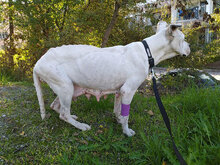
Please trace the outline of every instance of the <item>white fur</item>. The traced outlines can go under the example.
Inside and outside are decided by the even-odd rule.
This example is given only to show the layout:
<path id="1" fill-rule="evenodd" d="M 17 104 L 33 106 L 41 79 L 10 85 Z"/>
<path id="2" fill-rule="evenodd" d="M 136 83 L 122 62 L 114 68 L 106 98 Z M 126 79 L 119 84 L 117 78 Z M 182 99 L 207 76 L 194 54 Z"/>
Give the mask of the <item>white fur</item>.
<path id="1" fill-rule="evenodd" d="M 135 93 L 138 88 L 148 75 L 149 69 L 148 59 L 143 44 L 140 42 L 134 42 L 124 46 L 117 46 L 106 48 L 98 48 L 93 46 L 83 45 L 66 45 L 59 47 L 49 49 L 47 53 L 41 57 L 34 67 L 33 76 L 41 111 L 41 116 L 43 120 L 45 117 L 45 111 L 42 91 L 40 85 L 40 78 L 47 83 L 57 95 L 57 97 L 51 105 L 51 108 L 60 114 L 60 118 L 65 121 L 82 130 L 88 130 L 91 128 L 89 125 L 76 121 L 77 116 L 70 114 L 71 100 L 85 93 L 88 98 L 92 95 L 96 96 L 98 101 L 100 97 L 111 93 L 115 93 L 115 99 L 114 112 L 117 118 L 118 122 L 122 124 L 123 133 L 124 133 L 128 136 L 132 136 L 136 133 L 128 127 L 128 120 L 129 116 L 124 117 L 120 115 L 121 109 L 121 104 L 130 104 Z M 171 27 L 163 27 L 159 32 L 152 36 L 145 39 L 149 45 L 151 51 L 156 64 L 164 60 L 175 56 L 178 54 L 184 55 L 189 55 L 190 51 L 189 45 L 185 42 L 183 33 L 177 29 L 173 31 L 170 31 Z"/>
<path id="2" fill-rule="evenodd" d="M 157 29 L 156 33 L 158 33 L 160 31 L 164 29 L 168 26 L 167 22 L 163 21 L 159 21 L 157 25 Z"/>

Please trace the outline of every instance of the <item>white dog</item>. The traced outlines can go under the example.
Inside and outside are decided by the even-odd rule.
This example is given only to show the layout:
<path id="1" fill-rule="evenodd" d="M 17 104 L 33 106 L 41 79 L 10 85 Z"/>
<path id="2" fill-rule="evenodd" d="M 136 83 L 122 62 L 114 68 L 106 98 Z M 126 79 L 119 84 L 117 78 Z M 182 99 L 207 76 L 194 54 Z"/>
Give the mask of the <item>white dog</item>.
<path id="1" fill-rule="evenodd" d="M 128 127 L 129 111 L 131 101 L 137 89 L 149 74 L 149 68 L 148 57 L 142 42 L 134 42 L 124 46 L 117 46 L 106 48 L 98 48 L 93 46 L 83 45 L 66 45 L 59 47 L 49 49 L 47 53 L 41 57 L 34 67 L 33 76 L 39 102 L 42 120 L 45 118 L 45 110 L 40 80 L 41 79 L 47 83 L 57 95 L 57 97 L 51 105 L 51 108 L 60 114 L 59 118 L 82 130 L 88 130 L 92 128 L 89 125 L 76 121 L 77 116 L 70 114 L 71 103 L 72 99 L 84 94 L 89 98 L 92 94 L 99 100 L 101 96 L 106 97 L 107 94 L 115 94 L 114 112 L 119 123 L 121 123 L 123 131 L 127 136 L 132 136 L 136 133 Z M 163 28 L 159 27 L 159 31 L 154 35 L 148 38 L 144 39 L 148 43 L 153 57 L 155 61 L 155 65 L 162 61 L 173 57 L 179 54 L 186 56 L 190 54 L 189 44 L 184 41 L 184 35 L 175 25 L 163 26 Z"/>

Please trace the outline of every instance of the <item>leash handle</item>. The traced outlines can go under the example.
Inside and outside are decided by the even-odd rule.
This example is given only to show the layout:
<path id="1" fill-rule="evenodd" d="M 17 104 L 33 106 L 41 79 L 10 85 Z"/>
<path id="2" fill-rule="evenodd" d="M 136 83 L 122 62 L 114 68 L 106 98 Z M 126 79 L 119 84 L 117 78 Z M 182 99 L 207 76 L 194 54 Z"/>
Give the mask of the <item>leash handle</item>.
<path id="1" fill-rule="evenodd" d="M 159 93 L 157 88 L 155 75 L 153 73 L 153 79 L 152 77 L 153 83 L 153 88 L 155 95 L 156 100 L 162 116 L 166 126 L 170 135 L 172 142 L 174 151 L 181 165 L 187 165 L 186 161 L 183 158 L 176 146 L 174 141 L 170 125 L 170 121 L 168 116 L 163 105 L 162 101 L 161 101 Z M 152 70 L 153 72 L 153 69 Z"/>

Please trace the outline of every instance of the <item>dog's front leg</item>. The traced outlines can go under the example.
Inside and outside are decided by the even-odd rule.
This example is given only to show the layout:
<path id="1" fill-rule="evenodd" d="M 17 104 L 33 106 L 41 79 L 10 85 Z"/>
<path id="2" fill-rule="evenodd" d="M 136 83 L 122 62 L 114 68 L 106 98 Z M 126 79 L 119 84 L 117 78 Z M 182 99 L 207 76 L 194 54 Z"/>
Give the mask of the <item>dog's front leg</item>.
<path id="1" fill-rule="evenodd" d="M 130 89 L 128 86 L 124 85 L 121 89 L 121 93 L 122 97 L 121 102 L 121 113 L 118 118 L 120 123 L 122 124 L 123 133 L 130 137 L 131 136 L 132 136 L 136 133 L 133 130 L 128 127 L 129 113 L 130 108 L 130 104 L 134 95 L 136 91 L 136 89 L 134 90 Z"/>

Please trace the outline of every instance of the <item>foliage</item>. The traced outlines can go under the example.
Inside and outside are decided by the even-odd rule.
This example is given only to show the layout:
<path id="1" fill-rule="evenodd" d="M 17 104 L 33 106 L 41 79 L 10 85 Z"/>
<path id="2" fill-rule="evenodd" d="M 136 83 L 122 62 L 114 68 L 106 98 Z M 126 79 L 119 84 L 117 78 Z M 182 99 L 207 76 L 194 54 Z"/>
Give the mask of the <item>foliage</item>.
<path id="1" fill-rule="evenodd" d="M 69 13 L 73 11 L 75 7 L 81 3 L 79 0 L 73 2 L 62 0 L 64 1 L 59 1 L 55 0 L 51 1 L 29 1 L 23 0 L 25 1 L 16 1 L 14 4 L 16 10 L 17 10 L 18 14 L 15 18 L 18 29 L 22 38 L 26 43 L 25 47 L 29 50 L 29 55 L 32 61 L 32 65 L 38 60 L 41 55 L 47 51 L 50 47 L 59 46 L 58 43 L 63 44 L 64 39 L 68 34 L 64 32 L 66 26 L 74 26 L 73 25 L 68 25 Z M 71 34 L 74 34 L 75 30 L 76 29 L 72 28 Z M 73 39 L 67 42 L 73 42 Z"/>
<path id="2" fill-rule="evenodd" d="M 32 60 L 29 58 L 31 58 L 29 55 L 29 51 L 23 48 L 20 48 L 16 49 L 16 54 L 13 55 L 14 66 L 13 69 L 10 67 L 9 61 L 7 57 L 7 55 L 4 50 L 1 50 L 0 53 L 0 81 L 22 81 L 30 79 L 31 78 L 26 76 L 28 75 L 32 75 Z"/>
<path id="3" fill-rule="evenodd" d="M 14 46 L 18 48 L 11 52 L 6 50 L 5 55 L 1 57 L 2 59 L 1 64 L 4 62 L 4 66 L 1 65 L 1 70 L 8 70 L 7 72 L 14 75 L 13 72 L 20 71 L 21 79 L 25 76 L 32 77 L 32 69 L 37 60 L 50 48 L 60 46 L 66 44 L 88 44 L 100 47 L 102 42 L 105 31 L 111 21 L 114 10 L 114 5 L 116 1 L 121 4 L 116 23 L 111 31 L 107 45 L 107 46 L 124 45 L 135 41 L 139 41 L 155 33 L 154 32 L 152 26 L 147 26 L 141 21 L 136 20 L 136 14 L 142 18 L 140 19 L 151 18 L 151 22 L 155 25 L 158 20 L 154 18 L 155 8 L 149 4 L 145 14 L 135 6 L 136 2 L 145 2 L 142 0 L 135 1 L 127 0 L 110 0 L 106 1 L 100 0 L 90 0 L 86 1 L 82 0 L 70 1 L 66 0 L 38 1 L 19 0 L 15 1 L 9 1 L 14 4 L 10 8 L 6 5 L 2 5 L 0 8 L 1 14 L 1 18 L 8 19 L 9 11 L 13 10 L 14 15 L 13 16 L 14 32 L 13 37 L 5 40 L 6 47 L 10 47 L 10 42 L 14 40 Z M 161 66 L 180 67 L 189 67 L 200 68 L 213 61 L 220 59 L 220 52 L 219 29 L 220 25 L 219 16 L 220 14 L 217 12 L 212 15 L 209 28 L 215 30 L 216 37 L 211 41 L 213 42 L 207 44 L 201 39 L 205 37 L 200 35 L 208 26 L 201 26 L 193 28 L 184 28 L 183 30 L 186 35 L 186 39 L 191 45 L 192 54 L 185 59 L 181 57 L 177 57 L 167 62 L 160 64 Z M 170 17 L 166 17 L 169 16 L 170 8 L 165 7 L 161 9 L 162 13 L 161 19 L 170 22 Z M 135 19 L 128 17 L 129 13 L 135 15 Z M 11 66 L 12 61 L 16 62 Z"/>
<path id="4" fill-rule="evenodd" d="M 190 47 L 191 51 L 190 55 L 186 58 L 177 56 L 172 59 L 161 64 L 162 67 L 164 64 L 174 68 L 185 68 L 183 67 L 192 68 L 203 68 L 208 64 L 220 59 L 220 14 L 219 12 L 215 12 L 215 13 L 211 15 L 211 20 L 210 18 L 209 24 L 205 23 L 200 25 L 200 24 L 195 23 L 193 27 L 191 28 L 187 27 L 183 27 L 183 32 L 188 43 L 190 43 Z M 205 41 L 207 36 L 205 34 L 208 29 L 209 29 L 209 33 L 211 36 L 211 42 L 207 42 Z"/>
<path id="5" fill-rule="evenodd" d="M 3 13 L 3 7 L 4 6 L 0 5 L 0 13 Z M 0 22 L 3 22 L 3 16 L 4 15 L 0 14 Z"/>
<path id="6" fill-rule="evenodd" d="M 79 117 L 79 121 L 89 123 L 93 128 L 89 131 L 83 132 L 79 130 L 59 119 L 59 116 L 49 108 L 50 103 L 55 98 L 47 86 L 43 85 L 47 113 L 51 116 L 42 122 L 40 115 L 38 101 L 32 84 L 28 83 L 15 83 L 1 87 L 0 96 L 0 135 L 1 139 L 0 144 L 0 163 L 5 164 L 163 164 L 179 164 L 172 149 L 172 143 L 169 138 L 169 135 L 165 127 L 154 97 L 143 97 L 143 95 L 136 94 L 131 105 L 131 113 L 129 123 L 131 128 L 136 131 L 136 135 L 130 138 L 125 136 L 122 132 L 121 127 L 116 121 L 112 113 L 114 99 L 111 95 L 107 100 L 102 100 L 98 103 L 94 97 L 89 101 L 83 96 L 73 103 L 71 108 L 73 113 Z M 220 104 L 219 100 L 220 96 L 220 89 L 207 89 L 189 88 L 176 95 L 168 95 L 161 97 L 171 120 L 172 129 L 177 146 L 188 164 L 219 164 L 220 133 L 216 130 L 220 129 L 219 121 L 220 113 Z M 154 111 L 152 116 L 147 113 L 150 110 Z"/>
<path id="7" fill-rule="evenodd" d="M 81 0 L 71 1 L 63 0 L 41 1 L 36 1 L 18 0 L 13 2 L 13 9 L 15 13 L 13 17 L 15 30 L 14 38 L 18 49 L 15 54 L 12 55 L 15 63 L 16 61 L 15 68 L 9 66 L 9 63 L 5 63 L 5 67 L 11 68 L 11 72 L 19 70 L 30 77 L 32 69 L 37 60 L 50 48 L 60 46 L 66 44 L 88 44 L 100 47 L 104 33 L 108 25 L 111 20 L 114 9 L 115 0 L 104 1 L 100 0 L 87 1 Z M 125 18 L 129 13 L 133 11 L 134 1 L 126 0 L 119 0 L 120 8 L 118 18 L 116 24 L 112 30 L 107 46 L 119 45 L 120 44 L 124 45 L 134 41 L 139 41 L 152 34 L 152 28 L 139 25 L 131 30 L 128 26 L 129 20 Z M 8 9 L 6 4 L 4 13 L 7 13 Z M 8 54 L 3 57 L 7 58 Z M 9 42 L 8 38 L 5 42 Z"/>

